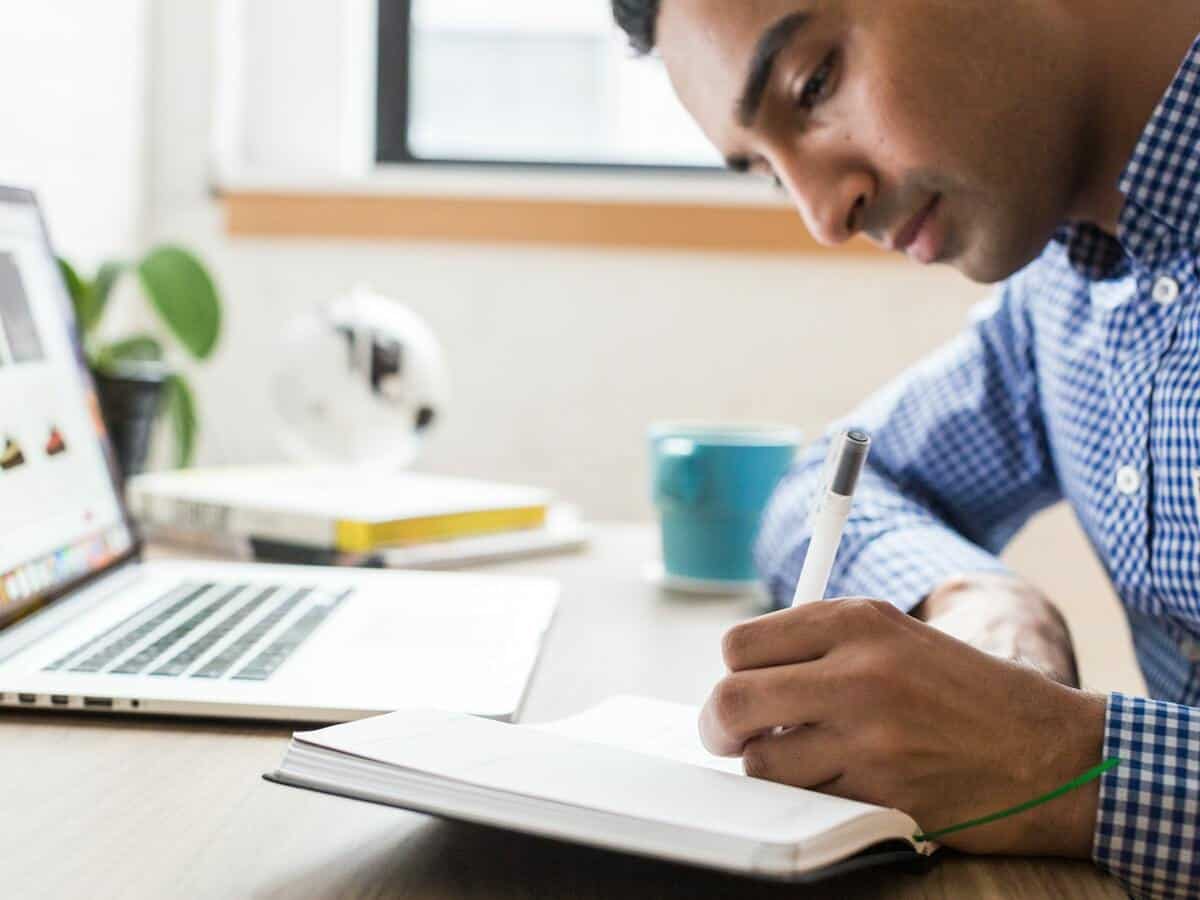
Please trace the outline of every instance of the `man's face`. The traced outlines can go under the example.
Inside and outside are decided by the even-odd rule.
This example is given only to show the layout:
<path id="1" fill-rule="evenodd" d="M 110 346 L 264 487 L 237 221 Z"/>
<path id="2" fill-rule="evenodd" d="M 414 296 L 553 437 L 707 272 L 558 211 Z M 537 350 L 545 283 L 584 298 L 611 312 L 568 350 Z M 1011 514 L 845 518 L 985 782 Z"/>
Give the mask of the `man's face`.
<path id="1" fill-rule="evenodd" d="M 1037 0 L 785 0 L 664 0 L 658 26 L 658 47 L 680 99 L 731 165 L 776 177 L 794 201 L 815 238 L 836 245 L 861 231 L 879 244 L 925 263 L 945 261 L 979 282 L 1000 280 L 1034 259 L 1063 218 L 1082 177 L 1085 103 L 1081 77 L 1074 68 L 1068 28 Z"/>

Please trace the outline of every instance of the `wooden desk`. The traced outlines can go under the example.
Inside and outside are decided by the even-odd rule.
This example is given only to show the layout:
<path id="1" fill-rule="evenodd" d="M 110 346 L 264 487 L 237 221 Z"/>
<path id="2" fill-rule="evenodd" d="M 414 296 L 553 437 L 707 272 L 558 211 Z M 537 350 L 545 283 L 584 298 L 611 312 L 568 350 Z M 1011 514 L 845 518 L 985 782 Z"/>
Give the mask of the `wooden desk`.
<path id="1" fill-rule="evenodd" d="M 262 897 L 551 898 L 813 898 L 1123 897 L 1117 885 L 1083 861 L 950 858 L 924 877 L 881 869 L 806 888 L 763 883 L 486 829 L 275 786 L 258 777 L 280 760 L 290 729 L 276 725 L 73 717 L 45 714 L 3 714 L 0 725 L 0 896 L 25 899 L 42 897 L 135 898 Z M 654 553 L 654 534 L 644 526 L 602 527 L 591 551 L 491 567 L 495 571 L 553 575 L 563 580 L 565 595 L 523 718 L 542 721 L 576 711 L 616 692 L 638 692 L 698 704 L 721 672 L 718 638 L 731 623 L 754 612 L 747 601 L 688 599 L 661 594 L 642 580 L 641 567 Z"/>

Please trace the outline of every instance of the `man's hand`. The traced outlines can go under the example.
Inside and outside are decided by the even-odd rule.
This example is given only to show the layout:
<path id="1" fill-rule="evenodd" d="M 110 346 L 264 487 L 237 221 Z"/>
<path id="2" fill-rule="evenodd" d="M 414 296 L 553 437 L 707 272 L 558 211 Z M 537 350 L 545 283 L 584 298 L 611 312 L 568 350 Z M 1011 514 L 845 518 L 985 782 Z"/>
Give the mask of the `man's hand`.
<path id="1" fill-rule="evenodd" d="M 907 811 L 927 830 L 935 830 L 1025 801 L 1063 784 L 1100 761 L 1105 720 L 1106 700 L 1059 684 L 1029 666 L 987 654 L 878 600 L 849 599 L 816 603 L 767 615 L 735 626 L 725 636 L 723 651 L 730 674 L 717 684 L 701 714 L 700 733 L 709 750 L 720 755 L 743 755 L 746 774 Z M 1099 790 L 1094 783 L 1033 810 L 946 838 L 947 845 L 970 852 L 1087 856 L 1090 852 Z"/>

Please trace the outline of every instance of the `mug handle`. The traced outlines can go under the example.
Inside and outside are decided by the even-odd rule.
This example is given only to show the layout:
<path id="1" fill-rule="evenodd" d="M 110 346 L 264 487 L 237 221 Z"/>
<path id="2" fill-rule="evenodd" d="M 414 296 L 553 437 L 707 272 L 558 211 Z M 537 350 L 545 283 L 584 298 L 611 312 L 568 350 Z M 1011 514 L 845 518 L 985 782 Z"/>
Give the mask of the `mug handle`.
<path id="1" fill-rule="evenodd" d="M 655 494 L 688 504 L 694 503 L 700 498 L 700 479 L 697 463 L 695 442 L 684 438 L 669 438 L 659 445 L 655 476 Z"/>

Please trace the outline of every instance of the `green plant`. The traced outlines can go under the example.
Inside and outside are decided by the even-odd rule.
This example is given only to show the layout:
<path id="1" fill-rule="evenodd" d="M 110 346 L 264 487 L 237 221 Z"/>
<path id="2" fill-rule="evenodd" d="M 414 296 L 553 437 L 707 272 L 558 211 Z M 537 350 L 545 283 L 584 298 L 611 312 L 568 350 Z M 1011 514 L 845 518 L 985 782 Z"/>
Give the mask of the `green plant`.
<path id="1" fill-rule="evenodd" d="M 221 304 L 211 276 L 198 258 L 176 245 L 157 245 L 135 262 L 111 260 L 102 264 L 89 280 L 63 259 L 59 261 L 75 310 L 90 367 L 102 371 L 110 371 L 129 361 L 163 361 L 167 350 L 155 335 L 139 333 L 103 342 L 96 333 L 115 286 L 127 274 L 136 274 L 143 293 L 168 331 L 195 360 L 206 360 L 214 350 L 220 332 Z M 165 387 L 164 413 L 171 425 L 175 440 L 176 465 L 188 466 L 194 455 L 197 421 L 193 390 L 179 373 L 169 374 Z"/>

